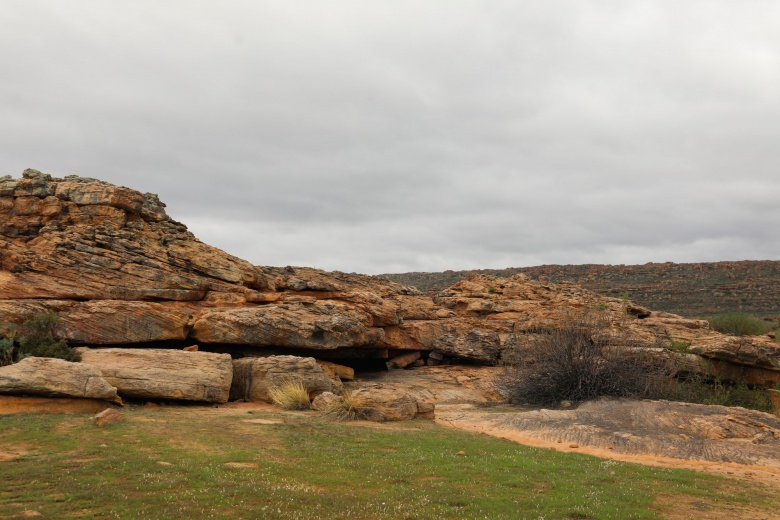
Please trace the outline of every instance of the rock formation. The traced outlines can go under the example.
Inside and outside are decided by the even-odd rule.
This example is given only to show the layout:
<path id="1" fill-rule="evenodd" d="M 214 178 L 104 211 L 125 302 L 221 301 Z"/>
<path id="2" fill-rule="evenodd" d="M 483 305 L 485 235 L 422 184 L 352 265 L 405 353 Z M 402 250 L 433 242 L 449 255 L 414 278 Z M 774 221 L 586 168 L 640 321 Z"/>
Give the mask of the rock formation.
<path id="1" fill-rule="evenodd" d="M 0 367 L 0 394 L 52 397 L 71 397 L 91 399 L 101 399 L 121 403 L 117 396 L 117 389 L 108 382 L 90 365 L 65 361 L 60 359 L 28 357 L 12 365 Z"/>
<path id="2" fill-rule="evenodd" d="M 616 341 L 636 347 L 666 349 L 673 344 L 690 345 L 690 354 L 698 356 L 692 366 L 717 366 L 725 373 L 737 373 L 735 367 L 758 371 L 755 379 L 771 385 L 780 378 L 780 344 L 768 338 L 735 338 L 712 332 L 706 322 L 653 311 L 625 300 L 600 296 L 571 283 L 549 284 L 518 275 L 511 278 L 480 276 L 461 281 L 431 298 L 411 287 L 370 276 L 327 272 L 305 267 L 258 267 L 198 241 L 184 226 L 168 217 L 157 196 L 81 177 L 56 178 L 34 170 L 25 170 L 22 179 L 0 178 L 0 323 L 20 323 L 41 312 L 54 312 L 59 318 L 55 333 L 73 346 L 102 347 L 147 347 L 172 352 L 169 365 L 149 356 L 151 349 L 137 349 L 137 356 L 126 356 L 110 349 L 87 348 L 84 363 L 94 365 L 121 394 L 128 396 L 225 401 L 232 366 L 230 359 L 289 354 L 355 366 L 365 363 L 394 367 L 462 363 L 494 365 L 512 361 L 523 348 L 572 312 L 595 309 L 608 319 Z M 243 371 L 235 397 L 248 395 Z M 183 354 L 178 348 L 197 343 L 201 352 Z M 206 351 L 231 354 L 220 358 L 191 356 Z M 144 377 L 144 389 L 135 385 L 140 371 L 159 371 Z M 204 359 L 210 368 L 189 364 Z"/>

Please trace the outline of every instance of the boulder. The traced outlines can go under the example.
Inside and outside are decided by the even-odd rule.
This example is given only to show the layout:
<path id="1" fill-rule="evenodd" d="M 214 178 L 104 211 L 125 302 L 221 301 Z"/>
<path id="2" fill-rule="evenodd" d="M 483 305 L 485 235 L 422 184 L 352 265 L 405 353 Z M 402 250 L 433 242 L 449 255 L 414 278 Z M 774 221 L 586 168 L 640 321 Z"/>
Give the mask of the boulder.
<path id="1" fill-rule="evenodd" d="M 291 380 L 300 380 L 311 395 L 320 392 L 325 392 L 333 390 L 333 383 L 323 369 L 314 358 L 308 357 L 286 356 L 270 356 L 268 357 L 249 357 L 233 360 L 233 383 L 230 390 L 230 395 L 232 400 L 260 401 L 271 402 L 269 390 Z"/>
<path id="2" fill-rule="evenodd" d="M 233 374 L 233 369 L 230 355 L 205 352 L 189 352 L 181 350 L 109 348 L 96 349 L 84 347 L 75 349 L 81 354 L 82 363 L 93 367 L 111 384 L 116 387 L 120 395 L 128 397 L 150 399 L 167 399 L 223 403 L 228 400 Z"/>
<path id="3" fill-rule="evenodd" d="M 415 398 L 406 392 L 393 388 L 384 388 L 377 386 L 360 388 L 352 392 L 352 398 L 356 404 L 358 415 L 364 419 L 378 422 L 407 420 L 415 417 L 418 412 L 417 402 Z"/>
<path id="4" fill-rule="evenodd" d="M 101 375 L 96 369 L 88 365 L 51 358 L 26 357 L 14 365 L 0 367 L 0 394 L 54 397 L 67 397 L 100 399 L 122 403 L 117 396 L 117 389 L 105 379 Z"/>
<path id="5" fill-rule="evenodd" d="M 323 392 L 314 398 L 311 406 L 313 410 L 318 411 L 325 411 L 334 406 L 340 403 L 344 402 L 344 398 L 331 392 Z"/>
<path id="6" fill-rule="evenodd" d="M 441 354 L 448 356 L 475 361 L 491 365 L 497 362 L 501 349 L 501 344 L 499 335 L 495 332 L 481 329 L 472 329 L 464 335 L 452 334 L 446 334 L 436 339 L 433 343 L 433 350 Z"/>
<path id="7" fill-rule="evenodd" d="M 99 427 L 103 427 L 112 425 L 120 423 L 125 421 L 126 419 L 125 415 L 115 409 L 111 408 L 107 408 L 93 417 L 94 422 L 95 426 Z"/>

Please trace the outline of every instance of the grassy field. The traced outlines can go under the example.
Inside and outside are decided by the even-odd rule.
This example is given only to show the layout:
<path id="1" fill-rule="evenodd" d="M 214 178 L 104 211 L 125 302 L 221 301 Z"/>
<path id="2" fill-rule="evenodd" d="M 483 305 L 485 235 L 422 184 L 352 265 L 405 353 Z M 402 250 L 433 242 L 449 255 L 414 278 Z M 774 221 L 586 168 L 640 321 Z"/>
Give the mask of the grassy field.
<path id="1" fill-rule="evenodd" d="M 0 416 L 0 519 L 39 512 L 43 518 L 120 518 L 124 519 L 203 518 L 282 518 L 289 519 L 344 518 L 383 519 L 487 518 L 540 519 L 663 518 L 680 503 L 695 503 L 698 511 L 739 511 L 745 504 L 773 519 L 780 502 L 769 489 L 688 471 L 651 468 L 590 457 L 529 448 L 499 439 L 438 426 L 426 420 L 384 425 L 326 422 L 309 413 L 199 407 L 125 408 L 126 422 L 98 429 L 85 415 L 56 416 L 46 415 Z"/>

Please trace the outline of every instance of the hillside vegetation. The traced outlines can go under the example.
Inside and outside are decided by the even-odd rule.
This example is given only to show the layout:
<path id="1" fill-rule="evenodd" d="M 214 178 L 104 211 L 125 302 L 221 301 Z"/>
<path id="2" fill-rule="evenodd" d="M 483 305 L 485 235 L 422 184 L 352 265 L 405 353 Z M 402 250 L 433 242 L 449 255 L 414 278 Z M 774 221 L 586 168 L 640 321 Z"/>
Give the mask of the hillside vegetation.
<path id="1" fill-rule="evenodd" d="M 479 274 L 507 277 L 521 273 L 534 279 L 545 278 L 551 282 L 570 281 L 581 284 L 585 288 L 607 296 L 619 297 L 627 294 L 633 300 L 651 309 L 665 311 L 688 317 L 701 317 L 730 312 L 742 312 L 768 319 L 780 317 L 780 261 L 734 261 L 728 262 L 680 264 L 674 263 L 649 263 L 642 265 L 549 265 L 530 267 L 430 273 L 418 272 L 380 275 L 390 280 L 414 286 L 427 293 L 435 293 L 463 279 Z"/>

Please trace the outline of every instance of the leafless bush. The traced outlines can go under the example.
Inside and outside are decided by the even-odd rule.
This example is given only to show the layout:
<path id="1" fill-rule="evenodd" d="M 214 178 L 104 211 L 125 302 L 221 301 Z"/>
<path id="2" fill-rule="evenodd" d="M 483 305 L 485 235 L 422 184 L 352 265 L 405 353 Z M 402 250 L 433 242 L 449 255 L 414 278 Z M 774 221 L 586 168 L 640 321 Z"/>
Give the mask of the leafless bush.
<path id="1" fill-rule="evenodd" d="M 619 327 L 612 328 L 605 314 L 594 311 L 567 315 L 556 327 L 540 333 L 513 356 L 514 364 L 507 366 L 500 383 L 514 402 L 541 405 L 556 405 L 563 401 L 579 402 L 603 396 L 654 398 L 670 375 L 669 364 L 665 356 L 659 356 L 652 350 L 633 345 Z"/>

